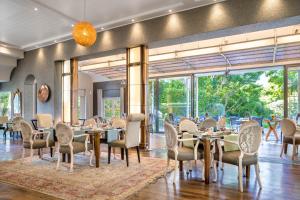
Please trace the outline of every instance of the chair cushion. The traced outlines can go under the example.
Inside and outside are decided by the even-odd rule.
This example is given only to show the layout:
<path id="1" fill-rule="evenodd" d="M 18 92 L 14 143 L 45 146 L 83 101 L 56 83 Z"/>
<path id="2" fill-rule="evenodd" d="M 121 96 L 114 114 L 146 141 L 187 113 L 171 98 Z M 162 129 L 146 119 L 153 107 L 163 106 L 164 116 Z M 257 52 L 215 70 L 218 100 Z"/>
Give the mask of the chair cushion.
<path id="1" fill-rule="evenodd" d="M 240 151 L 231 151 L 229 152 L 223 152 L 222 162 L 234 165 L 238 165 L 239 163 L 239 157 L 241 153 Z M 257 164 L 258 160 L 257 155 L 251 155 L 253 156 L 248 155 L 244 155 L 243 160 L 243 161 L 242 165 L 245 166 L 256 164 Z M 219 155 L 217 152 L 214 156 L 215 161 L 216 160 L 219 160 Z"/>
<path id="2" fill-rule="evenodd" d="M 113 142 L 109 143 L 109 146 L 115 147 L 126 148 L 125 144 L 125 140 L 114 140 L 116 141 L 111 141 Z"/>
<path id="3" fill-rule="evenodd" d="M 293 138 L 291 137 L 284 137 L 283 142 L 289 144 L 293 144 Z M 296 144 L 300 144 L 300 134 L 296 134 L 295 137 L 295 142 Z"/>
<path id="4" fill-rule="evenodd" d="M 194 149 L 186 147 L 179 147 L 178 149 L 178 153 L 177 160 L 180 161 L 185 161 L 194 160 Z M 168 151 L 168 158 L 175 160 L 175 153 L 173 151 L 169 150 Z M 202 152 L 198 152 L 197 155 L 198 158 L 196 159 L 201 159 L 203 158 L 203 154 Z"/>
<path id="5" fill-rule="evenodd" d="M 47 148 L 46 145 L 46 140 L 38 139 L 34 140 L 33 139 L 33 144 L 32 148 L 34 149 Z M 49 140 L 48 147 L 52 147 L 55 146 L 55 142 L 53 140 Z M 24 142 L 24 148 L 30 148 L 30 143 L 28 142 Z"/>
<path id="6" fill-rule="evenodd" d="M 73 148 L 73 152 L 74 154 L 82 152 L 85 152 L 85 143 L 79 142 L 72 142 Z M 70 152 L 70 147 L 67 145 L 61 145 L 59 150 L 61 154 L 62 153 L 65 153 L 70 154 L 71 150 Z M 92 144 L 88 144 L 88 150 L 92 150 L 93 148 Z"/>

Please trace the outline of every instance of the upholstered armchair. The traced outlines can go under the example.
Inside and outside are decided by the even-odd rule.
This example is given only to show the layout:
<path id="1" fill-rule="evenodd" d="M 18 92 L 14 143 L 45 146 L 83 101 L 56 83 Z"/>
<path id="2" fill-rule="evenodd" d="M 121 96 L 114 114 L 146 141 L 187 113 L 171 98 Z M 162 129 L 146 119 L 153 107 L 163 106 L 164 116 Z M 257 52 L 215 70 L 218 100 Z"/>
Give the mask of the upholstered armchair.
<path id="1" fill-rule="evenodd" d="M 46 129 L 53 128 L 53 118 L 51 114 L 36 114 L 37 124 L 37 128 L 39 129 L 44 128 Z"/>
<path id="2" fill-rule="evenodd" d="M 126 159 L 127 167 L 129 166 L 128 153 L 128 149 L 131 148 L 136 148 L 137 153 L 138 157 L 138 161 L 140 162 L 139 144 L 140 136 L 140 131 L 141 121 L 145 119 L 145 115 L 143 114 L 137 113 L 135 114 L 131 114 L 127 117 L 125 135 L 125 139 L 121 140 L 116 140 L 109 143 L 108 144 L 108 163 L 110 163 L 111 151 L 111 147 L 118 147 L 125 150 Z"/>
<path id="3" fill-rule="evenodd" d="M 210 118 L 206 118 L 208 119 L 205 119 L 202 123 L 200 127 L 201 130 L 203 130 L 211 128 L 217 127 L 217 123 L 214 119 Z"/>
<path id="4" fill-rule="evenodd" d="M 296 125 L 294 121 L 290 119 L 284 119 L 280 121 L 280 123 L 281 129 L 284 136 L 283 139 L 282 148 L 280 156 L 281 158 L 284 151 L 286 155 L 285 147 L 286 149 L 289 144 L 293 146 L 292 160 L 295 160 L 295 155 L 296 157 L 298 145 L 300 145 L 300 130 L 298 130 Z"/>
<path id="5" fill-rule="evenodd" d="M 62 123 L 58 123 L 56 126 L 56 134 L 58 142 L 57 149 L 58 159 L 56 168 L 58 171 L 60 163 L 60 157 L 61 159 L 60 153 L 65 154 L 69 154 L 71 159 L 70 166 L 70 172 L 73 172 L 74 158 L 74 154 L 81 153 L 85 153 L 89 151 L 90 151 L 90 166 L 92 166 L 92 160 L 94 153 L 92 144 L 88 143 L 89 139 L 89 135 L 85 133 L 85 138 L 86 138 L 84 143 L 80 142 L 75 142 L 73 141 L 74 137 L 74 133 L 72 129 L 67 125 Z M 81 135 L 77 136 L 81 138 Z"/>
<path id="6" fill-rule="evenodd" d="M 214 169 L 216 172 L 216 162 L 219 161 L 219 164 L 225 163 L 234 165 L 238 166 L 239 187 L 241 192 L 243 192 L 243 168 L 247 166 L 255 165 L 255 170 L 258 183 L 260 188 L 262 188 L 262 186 L 259 173 L 260 173 L 258 161 L 258 151 L 260 146 L 261 140 L 262 128 L 258 125 L 249 125 L 243 127 L 240 129 L 237 141 L 227 140 L 226 139 L 222 140 L 224 143 L 228 143 L 236 146 L 238 150 L 235 150 L 224 152 L 220 145 L 218 145 L 218 151 L 214 157 L 215 160 L 214 165 Z"/>
<path id="7" fill-rule="evenodd" d="M 199 160 L 203 159 L 203 155 L 202 152 L 198 152 L 199 139 L 195 138 L 183 138 L 181 139 L 177 137 L 177 132 L 173 125 L 167 122 L 166 121 L 164 125 L 166 142 L 168 152 L 168 156 L 167 169 L 169 166 L 170 159 L 175 160 L 175 170 L 173 179 L 173 183 L 175 183 L 176 179 L 176 175 L 178 170 L 178 161 L 186 161 Z M 181 147 L 177 144 L 180 142 L 186 142 L 189 141 L 193 141 L 191 142 L 197 141 L 193 148 L 186 147 L 184 146 Z"/>
<path id="8" fill-rule="evenodd" d="M 93 118 L 89 118 L 91 119 L 87 119 L 84 123 L 84 126 L 93 127 L 97 125 L 97 123 L 95 119 Z"/>
<path id="9" fill-rule="evenodd" d="M 51 132 L 40 132 L 32 129 L 31 125 L 27 122 L 23 120 L 21 120 L 20 123 L 20 127 L 23 140 L 23 149 L 22 158 L 26 157 L 25 156 L 25 151 L 26 149 L 30 149 L 30 157 L 32 161 L 33 154 L 33 150 L 38 149 L 39 149 L 40 158 L 42 158 L 42 150 L 43 148 L 47 148 L 55 146 L 55 145 L 54 141 L 49 139 L 50 133 Z M 43 135 L 43 139 L 37 139 L 37 135 L 38 137 L 39 135 Z"/>
<path id="10" fill-rule="evenodd" d="M 114 128 L 119 129 L 117 128 L 125 129 L 126 127 L 126 120 L 119 118 L 115 118 L 112 122 L 112 128 Z"/>

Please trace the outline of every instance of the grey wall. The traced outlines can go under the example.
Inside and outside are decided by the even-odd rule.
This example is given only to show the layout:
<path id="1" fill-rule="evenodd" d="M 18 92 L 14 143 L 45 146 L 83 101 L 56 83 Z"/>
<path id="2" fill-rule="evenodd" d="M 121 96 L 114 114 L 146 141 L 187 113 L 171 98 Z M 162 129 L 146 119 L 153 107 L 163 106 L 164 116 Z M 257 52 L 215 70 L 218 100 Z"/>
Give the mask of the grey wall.
<path id="1" fill-rule="evenodd" d="M 73 40 L 26 52 L 24 59 L 18 61 L 17 67 L 13 72 L 11 76 L 11 81 L 7 83 L 1 83 L 1 90 L 6 91 L 13 91 L 18 88 L 24 92 L 24 80 L 28 74 L 33 74 L 36 78 L 38 87 L 43 83 L 48 84 L 53 91 L 51 99 L 46 103 L 37 102 L 37 113 L 52 113 L 57 119 L 61 114 L 61 92 L 59 76 L 60 71 L 56 69 L 55 61 L 96 54 L 103 52 L 122 48 L 135 46 L 141 44 L 160 45 L 168 43 L 176 43 L 203 39 L 265 29 L 300 23 L 300 5 L 299 0 L 229 0 L 224 2 L 190 10 L 170 15 L 109 30 L 99 33 L 95 45 L 89 48 L 82 47 L 75 44 Z"/>
<path id="2" fill-rule="evenodd" d="M 87 105 L 86 110 L 86 116 L 87 118 L 91 118 L 93 115 L 93 83 L 92 79 L 88 74 L 82 73 L 79 72 L 78 77 L 78 89 L 80 90 L 84 90 L 86 95 L 86 101 Z"/>
<path id="3" fill-rule="evenodd" d="M 97 112 L 98 106 L 96 102 L 97 102 L 97 89 L 102 89 L 103 93 L 103 98 L 108 97 L 120 97 L 120 95 L 121 81 L 109 81 L 105 82 L 97 82 L 93 83 L 93 100 L 94 104 L 93 109 L 93 115 L 97 115 Z"/>

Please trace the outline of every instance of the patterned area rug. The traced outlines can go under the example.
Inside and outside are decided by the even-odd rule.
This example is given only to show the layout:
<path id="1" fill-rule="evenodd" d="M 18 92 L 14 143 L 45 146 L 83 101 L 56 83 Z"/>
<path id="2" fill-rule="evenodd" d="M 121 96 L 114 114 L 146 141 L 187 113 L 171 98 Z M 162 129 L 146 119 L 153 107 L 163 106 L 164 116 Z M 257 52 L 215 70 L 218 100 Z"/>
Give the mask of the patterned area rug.
<path id="1" fill-rule="evenodd" d="M 59 198 L 71 200 L 74 199 L 79 200 L 92 199 L 123 199 L 133 194 L 152 182 L 164 175 L 167 163 L 166 160 L 148 157 L 142 157 L 140 165 L 137 161 L 137 157 L 131 155 L 129 168 L 124 161 L 120 160 L 119 154 L 116 159 L 112 159 L 111 164 L 107 165 L 107 154 L 101 153 L 101 159 L 100 168 L 91 167 L 88 165 L 89 161 L 89 156 L 79 155 L 75 155 L 74 166 L 74 172 L 70 173 L 68 163 L 63 163 L 59 170 L 55 170 L 56 164 L 56 160 L 48 157 L 42 160 L 35 157 L 31 163 L 29 158 L 25 159 L 23 163 L 21 159 L 10 161 L 0 162 L 0 181 L 16 185 L 33 190 Z"/>

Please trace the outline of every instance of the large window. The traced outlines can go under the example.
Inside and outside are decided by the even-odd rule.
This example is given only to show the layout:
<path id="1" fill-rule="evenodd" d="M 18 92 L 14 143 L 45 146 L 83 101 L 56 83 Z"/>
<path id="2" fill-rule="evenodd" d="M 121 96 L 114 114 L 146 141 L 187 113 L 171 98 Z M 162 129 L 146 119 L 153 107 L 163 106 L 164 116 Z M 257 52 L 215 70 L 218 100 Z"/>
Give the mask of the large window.
<path id="1" fill-rule="evenodd" d="M 0 92 L 0 116 L 6 116 L 10 117 L 11 111 L 11 93 L 9 92 Z"/>
<path id="2" fill-rule="evenodd" d="M 163 124 L 164 120 L 169 113 L 172 113 L 174 117 L 177 121 L 182 117 L 190 117 L 191 113 L 191 81 L 190 77 L 178 77 L 174 78 L 167 78 L 159 80 L 159 95 L 158 116 L 158 121 L 159 131 L 164 131 Z"/>
<path id="3" fill-rule="evenodd" d="M 113 117 L 119 117 L 121 116 L 121 112 L 120 107 L 121 109 L 120 101 L 120 97 L 110 97 L 108 98 L 103 98 L 104 104 L 104 117 L 109 119 Z"/>
<path id="4" fill-rule="evenodd" d="M 195 115 L 203 118 L 206 113 L 217 120 L 220 116 L 224 116 L 231 117 L 229 116 L 249 117 L 254 116 L 268 118 L 273 114 L 279 117 L 282 117 L 283 111 L 283 69 L 278 69 L 270 71 L 236 72 L 232 72 L 232 74 L 226 75 L 220 75 L 198 76 L 196 83 L 197 85 L 197 90 L 195 93 L 197 101 L 195 107 Z"/>
<path id="5" fill-rule="evenodd" d="M 292 68 L 292 67 L 288 69 L 288 117 L 294 119 L 296 119 L 297 116 L 300 111 L 299 103 L 300 97 L 299 89 L 300 89 L 299 85 L 300 81 L 300 68 Z"/>

